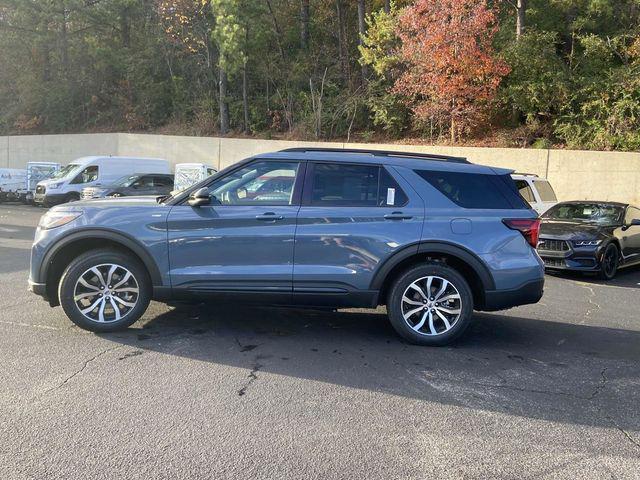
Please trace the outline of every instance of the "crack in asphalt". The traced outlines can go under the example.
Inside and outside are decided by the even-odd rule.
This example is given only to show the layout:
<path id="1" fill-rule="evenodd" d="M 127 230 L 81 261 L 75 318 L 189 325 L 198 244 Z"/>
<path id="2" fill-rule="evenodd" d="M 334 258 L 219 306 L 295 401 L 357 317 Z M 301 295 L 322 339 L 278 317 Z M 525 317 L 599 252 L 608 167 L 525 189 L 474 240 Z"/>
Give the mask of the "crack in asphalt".
<path id="1" fill-rule="evenodd" d="M 45 395 L 55 390 L 59 389 L 63 387 L 67 384 L 74 378 L 82 373 L 88 366 L 88 365 L 107 353 L 124 347 L 127 345 L 121 345 L 113 347 L 103 350 L 92 357 L 86 360 L 81 367 L 70 375 L 65 378 L 61 383 L 44 391 L 41 395 Z"/>
<path id="2" fill-rule="evenodd" d="M 256 362 L 247 377 L 248 379 L 244 386 L 237 391 L 238 395 L 241 396 L 245 395 L 246 392 L 250 385 L 258 379 L 257 372 L 264 366 Z"/>
<path id="3" fill-rule="evenodd" d="M 632 437 L 629 432 L 620 426 L 614 419 L 604 412 L 599 408 L 598 411 L 602 413 L 604 418 L 609 421 L 610 425 L 622 433 L 625 438 L 633 445 L 640 450 L 640 442 Z"/>
<path id="4" fill-rule="evenodd" d="M 590 292 L 590 296 L 587 299 L 590 305 L 591 305 L 596 308 L 588 308 L 585 314 L 585 317 L 590 317 L 591 313 L 596 309 L 601 311 L 601 306 L 596 302 L 592 299 L 596 297 L 596 294 L 592 286 L 581 284 L 577 284 L 581 287 L 588 290 Z"/>

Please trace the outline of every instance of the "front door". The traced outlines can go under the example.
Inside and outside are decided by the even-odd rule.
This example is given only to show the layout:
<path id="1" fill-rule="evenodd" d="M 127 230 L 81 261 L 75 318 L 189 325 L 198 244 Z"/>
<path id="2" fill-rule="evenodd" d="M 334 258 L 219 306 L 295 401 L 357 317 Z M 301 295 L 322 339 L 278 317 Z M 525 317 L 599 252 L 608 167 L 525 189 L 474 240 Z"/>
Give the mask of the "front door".
<path id="1" fill-rule="evenodd" d="M 171 282 L 174 291 L 221 292 L 250 293 L 256 295 L 269 293 L 286 301 L 290 300 L 292 285 L 294 241 L 301 183 L 304 173 L 304 163 L 292 161 L 256 160 L 212 182 L 208 187 L 212 204 L 193 208 L 186 203 L 174 206 L 168 216 L 168 238 Z"/>
<path id="2" fill-rule="evenodd" d="M 630 226 L 633 219 L 640 219 L 640 209 L 630 206 L 628 206 L 624 218 L 624 224 L 628 226 L 627 230 L 619 232 L 622 238 L 621 243 L 623 247 L 622 253 L 626 263 L 635 263 L 640 261 L 640 226 Z"/>
<path id="3" fill-rule="evenodd" d="M 376 292 L 370 289 L 375 274 L 382 263 L 399 250 L 413 244 L 416 248 L 420 239 L 424 215 L 424 202 L 394 168 L 377 165 L 333 163 L 310 163 L 308 163 L 302 205 L 299 212 L 296 239 L 294 275 L 294 287 L 295 299 L 301 303 L 321 305 L 364 305 L 375 299 Z"/>

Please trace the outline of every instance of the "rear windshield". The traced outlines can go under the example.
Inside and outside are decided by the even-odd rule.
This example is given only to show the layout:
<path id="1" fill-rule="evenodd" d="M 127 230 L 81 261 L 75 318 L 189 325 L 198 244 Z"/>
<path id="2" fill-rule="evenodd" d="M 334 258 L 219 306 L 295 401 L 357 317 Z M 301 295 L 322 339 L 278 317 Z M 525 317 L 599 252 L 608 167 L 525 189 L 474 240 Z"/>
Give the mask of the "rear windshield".
<path id="1" fill-rule="evenodd" d="M 498 175 L 452 172 L 445 172 L 419 170 L 415 172 L 452 201 L 461 207 L 473 209 L 529 209 L 530 207 L 520 195 L 516 186 L 510 175 Z"/>
<path id="2" fill-rule="evenodd" d="M 544 180 L 535 180 L 534 183 L 542 201 L 545 202 L 554 202 L 558 200 L 553 189 L 548 181 Z"/>

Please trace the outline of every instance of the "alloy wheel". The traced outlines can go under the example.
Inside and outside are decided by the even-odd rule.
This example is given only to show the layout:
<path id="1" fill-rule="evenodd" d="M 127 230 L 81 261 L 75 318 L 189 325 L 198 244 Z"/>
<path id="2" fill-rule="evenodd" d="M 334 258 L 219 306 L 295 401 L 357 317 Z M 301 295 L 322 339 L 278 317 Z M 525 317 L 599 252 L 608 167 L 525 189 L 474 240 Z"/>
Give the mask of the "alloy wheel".
<path id="1" fill-rule="evenodd" d="M 74 289 L 74 301 L 77 308 L 84 317 L 94 322 L 107 323 L 119 321 L 129 314 L 137 304 L 140 294 L 138 282 L 132 273 L 122 265 L 106 263 L 94 266 L 85 271 L 77 280 Z"/>
<path id="2" fill-rule="evenodd" d="M 437 276 L 427 276 L 418 279 L 411 283 L 405 290 L 402 297 L 401 307 L 404 320 L 410 328 L 421 335 L 434 336 L 441 335 L 449 331 L 460 318 L 462 310 L 462 298 L 456 287 L 447 279 Z"/>

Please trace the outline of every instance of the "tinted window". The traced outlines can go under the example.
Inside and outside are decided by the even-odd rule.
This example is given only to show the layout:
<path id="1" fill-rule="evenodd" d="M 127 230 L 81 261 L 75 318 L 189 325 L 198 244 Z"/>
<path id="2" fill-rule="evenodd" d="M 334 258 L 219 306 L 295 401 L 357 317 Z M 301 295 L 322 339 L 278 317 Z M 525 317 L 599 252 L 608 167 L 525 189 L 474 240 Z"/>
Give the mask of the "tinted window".
<path id="1" fill-rule="evenodd" d="M 493 175 L 469 173 L 428 171 L 417 171 L 418 174 L 453 202 L 464 208 L 483 209 L 527 209 L 531 208 L 522 199 L 514 182 L 510 175 Z"/>
<path id="2" fill-rule="evenodd" d="M 558 201 L 554 191 L 551 186 L 549 182 L 544 180 L 534 180 L 534 183 L 542 201 L 545 202 L 553 202 Z"/>
<path id="3" fill-rule="evenodd" d="M 316 205 L 359 206 L 376 206 L 378 199 L 378 186 L 379 166 L 325 164 L 315 164 L 313 175 L 311 204 Z"/>
<path id="4" fill-rule="evenodd" d="M 396 181 L 386 169 L 382 168 L 380 172 L 380 183 L 378 199 L 378 206 L 403 206 L 408 202 L 408 198 L 404 191 L 400 187 Z"/>
<path id="5" fill-rule="evenodd" d="M 252 204 L 273 205 L 290 205 L 292 201 L 293 189 L 298 169 L 299 163 L 295 162 L 263 161 L 254 163 L 235 171 L 224 177 L 215 181 L 209 188 L 210 193 L 214 196 L 213 203 L 220 205 L 248 205 Z"/>
<path id="6" fill-rule="evenodd" d="M 171 177 L 157 176 L 158 177 L 154 177 L 154 186 L 159 187 L 172 187 L 173 185 L 173 180 Z"/>
<path id="7" fill-rule="evenodd" d="M 131 187 L 136 188 L 148 188 L 153 186 L 153 177 L 151 176 L 142 176 L 137 180 L 132 183 Z"/>

